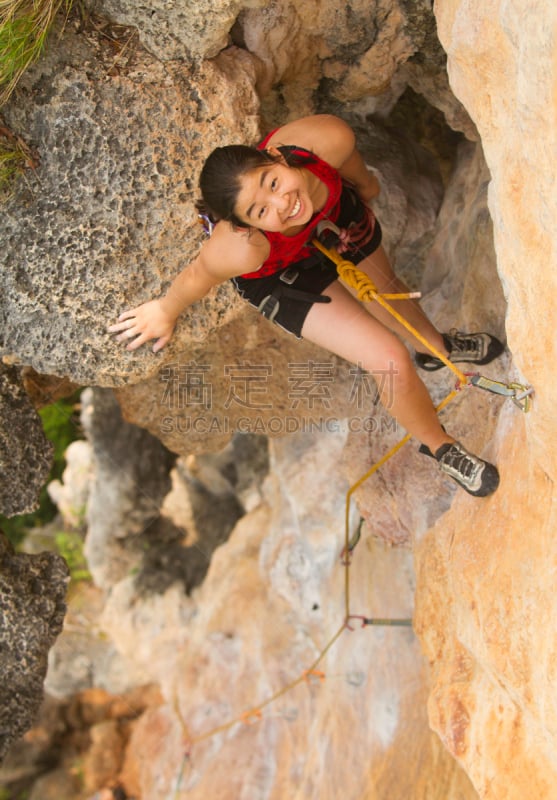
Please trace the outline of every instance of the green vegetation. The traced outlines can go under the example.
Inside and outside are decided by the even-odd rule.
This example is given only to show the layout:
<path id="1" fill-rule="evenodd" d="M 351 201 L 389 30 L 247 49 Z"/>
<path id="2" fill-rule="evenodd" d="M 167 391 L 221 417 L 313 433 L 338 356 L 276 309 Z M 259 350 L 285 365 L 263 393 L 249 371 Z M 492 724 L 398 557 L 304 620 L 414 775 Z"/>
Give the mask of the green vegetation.
<path id="1" fill-rule="evenodd" d="M 67 564 L 70 574 L 70 578 L 74 583 L 91 579 L 91 575 L 87 567 L 87 563 L 83 551 L 83 539 L 80 533 L 75 531 L 60 531 L 55 534 L 55 543 L 57 552 L 63 557 Z"/>
<path id="2" fill-rule="evenodd" d="M 19 545 L 31 529 L 44 526 L 55 518 L 57 511 L 47 492 L 46 486 L 50 481 L 61 478 L 66 465 L 65 453 L 69 444 L 82 436 L 76 409 L 79 398 L 79 391 L 71 397 L 48 405 L 39 410 L 46 438 L 54 445 L 53 464 L 46 483 L 41 492 L 39 508 L 35 512 L 10 518 L 0 516 L 0 528 L 15 546 Z M 91 579 L 83 551 L 83 536 L 81 530 L 56 530 L 53 534 L 53 549 L 64 558 L 69 568 L 71 581 L 77 582 Z M 84 523 L 85 509 L 80 509 L 80 528 Z"/>
<path id="3" fill-rule="evenodd" d="M 61 9 L 68 15 L 74 0 L 0 0 L 0 107 L 7 102 L 24 72 L 41 55 L 56 16 Z M 35 159 L 21 138 L 0 124 L 0 204 L 5 203 L 13 192 L 15 180 L 26 168 L 38 166 Z"/>
<path id="4" fill-rule="evenodd" d="M 67 15 L 74 0 L 0 0 L 0 106 L 6 103 L 24 71 L 40 56 L 57 13 L 63 6 Z"/>
<path id="5" fill-rule="evenodd" d="M 29 796 L 29 790 L 25 789 L 21 790 L 16 790 L 12 791 L 9 789 L 4 787 L 0 787 L 0 800 L 26 800 Z"/>
<path id="6" fill-rule="evenodd" d="M 2 136 L 0 127 L 0 202 L 5 202 L 12 193 L 15 179 L 22 174 L 25 169 L 28 165 L 28 156 L 17 140 Z"/>
<path id="7" fill-rule="evenodd" d="M 46 437 L 54 444 L 54 462 L 46 483 L 61 478 L 65 465 L 64 454 L 69 444 L 76 439 L 82 438 L 78 418 L 75 412 L 75 406 L 80 394 L 76 393 L 73 397 L 42 407 L 39 411 Z M 0 515 L 0 528 L 16 547 L 25 537 L 27 531 L 34 527 L 42 526 L 54 519 L 57 511 L 44 486 L 41 492 L 39 506 L 35 512 L 9 518 Z"/>

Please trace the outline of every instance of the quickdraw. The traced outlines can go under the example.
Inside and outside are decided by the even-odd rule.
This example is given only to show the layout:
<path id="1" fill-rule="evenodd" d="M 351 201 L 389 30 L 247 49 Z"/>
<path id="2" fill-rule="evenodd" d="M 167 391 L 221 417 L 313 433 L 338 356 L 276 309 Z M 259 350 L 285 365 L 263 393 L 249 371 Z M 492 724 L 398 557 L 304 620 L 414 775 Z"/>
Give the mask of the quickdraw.
<path id="1" fill-rule="evenodd" d="M 412 627 L 412 619 L 406 618 L 393 619 L 391 618 L 369 618 L 362 615 L 355 615 L 351 614 L 346 617 L 345 622 L 345 627 L 352 632 L 354 629 L 350 624 L 350 620 L 357 619 L 361 621 L 361 628 L 373 625 L 381 626 Z"/>
<path id="2" fill-rule="evenodd" d="M 510 398 L 513 402 L 518 407 L 525 413 L 529 411 L 531 407 L 531 398 L 534 392 L 534 388 L 518 383 L 511 383 L 507 384 L 475 373 L 467 376 L 471 385 L 502 396 Z"/>

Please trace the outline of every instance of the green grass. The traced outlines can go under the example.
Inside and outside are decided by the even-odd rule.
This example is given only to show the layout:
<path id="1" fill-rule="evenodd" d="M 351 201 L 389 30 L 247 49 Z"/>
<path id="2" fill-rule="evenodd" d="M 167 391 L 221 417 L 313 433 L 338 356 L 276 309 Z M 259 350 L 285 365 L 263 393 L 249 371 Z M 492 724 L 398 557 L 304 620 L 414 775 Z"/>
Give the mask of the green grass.
<path id="1" fill-rule="evenodd" d="M 56 15 L 63 7 L 67 15 L 74 0 L 0 0 L 0 106 L 5 104 L 11 95 L 21 76 L 31 63 L 37 60 L 43 50 Z"/>
<path id="2" fill-rule="evenodd" d="M 70 574 L 70 578 L 74 583 L 91 580 L 91 575 L 87 567 L 87 563 L 84 554 L 84 542 L 80 533 L 73 531 L 60 531 L 55 534 L 55 543 L 57 552 L 63 557 L 67 564 Z"/>
<path id="3" fill-rule="evenodd" d="M 1 135 L 0 132 L 0 203 L 5 202 L 13 193 L 16 179 L 21 175 L 28 166 L 29 162 L 28 156 L 18 142 Z"/>

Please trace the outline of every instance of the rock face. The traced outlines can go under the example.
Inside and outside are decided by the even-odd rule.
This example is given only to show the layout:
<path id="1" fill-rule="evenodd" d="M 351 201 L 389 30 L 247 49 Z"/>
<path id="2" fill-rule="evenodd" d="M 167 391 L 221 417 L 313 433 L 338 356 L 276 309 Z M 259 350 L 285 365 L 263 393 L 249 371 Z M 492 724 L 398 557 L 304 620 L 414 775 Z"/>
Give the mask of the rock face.
<path id="1" fill-rule="evenodd" d="M 93 445 L 95 475 L 88 502 L 88 535 L 86 543 L 86 553 L 88 564 L 98 586 L 108 588 L 136 567 L 140 559 L 142 534 L 158 519 L 160 505 L 170 487 L 169 474 L 174 458 L 159 441 L 146 432 L 122 420 L 117 402 L 110 390 L 95 389 L 84 392 L 82 398 L 83 409 L 82 418 L 84 428 Z"/>
<path id="2" fill-rule="evenodd" d="M 118 644 L 124 657 L 132 658 L 161 685 L 167 703 L 144 716 L 134 730 L 120 780 L 128 795 L 152 798 L 163 796 L 192 797 L 277 798 L 292 797 L 337 800 L 340 780 L 344 797 L 474 798 L 475 794 L 464 774 L 446 756 L 426 725 L 427 668 L 412 631 L 404 628 L 370 628 L 344 631 L 314 674 L 264 708 L 257 707 L 308 669 L 343 621 L 344 571 L 338 559 L 342 538 L 345 484 L 339 480 L 319 481 L 308 493 L 306 479 L 316 472 L 333 477 L 346 440 L 346 433 L 298 434 L 271 443 L 271 473 L 264 486 L 265 501 L 240 520 L 227 543 L 216 551 L 204 583 L 189 599 L 175 586 L 138 604 L 131 577 L 113 587 L 102 621 L 103 628 Z M 392 550 L 365 533 L 355 555 L 351 578 L 353 612 L 373 616 L 407 617 L 411 613 L 413 576 L 410 551 Z M 183 752 L 192 742 L 190 761 L 183 765 Z"/>
<path id="3" fill-rule="evenodd" d="M 142 42 L 150 51 L 163 61 L 186 58 L 190 60 L 214 57 L 229 44 L 229 32 L 244 4 L 239 0 L 222 0 L 216 4 L 205 0 L 194 5 L 184 0 L 179 0 L 170 4 L 156 0 L 148 5 L 139 5 L 128 0 L 87 0 L 87 5 L 93 10 L 109 17 L 119 23 L 128 26 L 136 26 Z M 257 7 L 263 5 L 262 0 L 250 0 L 250 6 Z"/>
<path id="4" fill-rule="evenodd" d="M 417 627 L 433 669 L 433 686 L 429 704 L 431 722 L 448 748 L 469 773 L 482 799 L 553 797 L 557 770 L 555 755 L 556 708 L 553 685 L 555 660 L 554 624 L 553 573 L 556 556 L 554 490 L 557 468 L 554 443 L 555 349 L 554 322 L 555 270 L 550 267 L 556 251 L 549 221 L 557 215 L 552 170 L 546 168 L 557 152 L 557 132 L 555 122 L 555 63 L 556 9 L 551 3 L 531 14 L 519 4 L 443 2 L 436 5 L 440 37 L 448 55 L 448 68 L 452 88 L 466 106 L 479 131 L 491 175 L 489 198 L 498 264 L 508 303 L 507 336 L 519 373 L 537 389 L 532 413 L 525 417 L 510 406 L 500 413 L 495 440 L 498 460 L 503 468 L 503 484 L 492 500 L 476 510 L 461 497 L 423 541 L 415 556 L 419 567 Z"/>
<path id="5" fill-rule="evenodd" d="M 62 47 L 54 49 L 28 75 L 5 114 L 13 128 L 24 131 L 41 154 L 40 187 L 25 183 L 2 215 L 2 240 L 7 243 L 0 260 L 3 290 L 0 306 L 3 322 L 0 337 L 0 351 L 43 373 L 70 377 L 79 384 L 114 385 L 152 373 L 159 365 L 148 349 L 137 358 L 110 341 L 105 328 L 126 307 L 160 293 L 163 286 L 199 246 L 200 230 L 193 203 L 196 196 L 197 176 L 203 160 L 215 145 L 233 140 L 255 140 L 258 128 L 253 64 L 247 54 L 233 50 L 200 65 L 178 62 L 164 66 L 128 38 L 127 58 L 116 59 L 104 38 L 76 34 L 68 27 Z M 239 302 L 225 286 L 214 297 L 201 303 L 204 310 L 188 328 L 194 339 L 203 339 L 216 324 L 234 316 Z"/>
<path id="6" fill-rule="evenodd" d="M 65 611 L 65 590 L 68 572 L 63 559 L 51 553 L 45 553 L 39 556 L 16 554 L 7 539 L 0 532 L 0 660 L 2 679 L 0 686 L 0 760 L 4 757 L 10 744 L 27 730 L 36 719 L 43 696 L 43 683 L 47 667 L 47 653 L 62 628 Z"/>
<path id="7" fill-rule="evenodd" d="M 115 739 L 113 724 L 97 730 L 91 761 L 112 741 L 118 756 L 103 772 L 103 781 L 118 780 L 128 794 L 149 800 L 164 796 L 260 798 L 419 800 L 551 798 L 555 783 L 554 608 L 554 418 L 555 375 L 553 228 L 557 210 L 551 168 L 555 160 L 555 8 L 492 0 L 443 0 L 434 6 L 440 38 L 448 57 L 448 77 L 429 2 L 322 4 L 212 4 L 209 15 L 201 4 L 134 4 L 101 0 L 90 6 L 139 31 L 114 27 L 112 39 L 70 25 L 51 53 L 28 74 L 4 115 L 42 154 L 40 181 L 23 184 L 2 217 L 1 353 L 13 362 L 92 386 L 105 443 L 98 453 L 98 495 L 89 493 L 90 543 L 95 578 L 108 594 L 102 620 L 105 634 L 143 681 L 160 685 L 164 702 L 146 710 L 126 741 Z M 475 500 L 455 491 L 411 445 L 357 490 L 352 523 L 365 519 L 351 574 L 351 607 L 365 615 L 410 616 L 416 595 L 415 625 L 429 668 L 409 630 L 395 629 L 342 630 L 316 673 L 273 704 L 258 706 L 308 668 L 342 624 L 346 586 L 337 562 L 342 543 L 345 491 L 402 434 L 374 404 L 373 387 L 361 382 L 363 406 L 350 407 L 357 373 L 247 314 L 226 286 L 185 313 L 171 347 L 155 358 L 147 349 L 131 356 L 106 338 L 105 327 L 122 309 L 160 292 L 201 241 L 193 206 L 199 164 L 214 146 L 232 140 L 255 141 L 261 128 L 316 110 L 333 111 L 352 120 L 384 188 L 376 206 L 398 271 L 424 290 L 424 305 L 440 328 L 489 329 L 508 341 L 510 352 L 483 372 L 500 380 L 532 382 L 538 392 L 530 416 L 495 395 L 463 391 L 443 415 L 448 430 L 499 464 L 503 483 L 494 498 Z M 440 169 L 425 168 L 390 120 L 391 150 L 365 115 L 389 116 L 408 87 L 429 100 L 462 137 Z M 249 434 L 272 435 L 270 462 L 245 481 L 230 478 L 240 452 L 199 455 L 225 446 L 245 412 Z M 155 562 L 167 578 L 156 585 L 137 579 L 138 553 L 122 564 L 112 558 L 119 535 L 138 530 L 159 526 Z M 29 706 L 38 700 L 38 683 L 59 606 L 39 608 L 45 635 L 38 646 Z M 207 569 L 195 584 L 173 567 L 191 546 Z M 309 410 L 310 393 L 295 394 L 309 377 L 294 370 L 321 366 L 318 402 Z M 332 429 L 302 431 L 299 422 L 323 411 L 336 417 Z M 425 376 L 437 401 L 453 387 L 450 375 Z M 209 504 L 225 509 L 230 523 L 207 521 Z M 251 399 L 238 393 L 255 378 L 266 378 Z M 156 489 L 152 507 L 140 498 L 151 477 Z M 195 538 L 212 525 L 209 556 Z M 205 394 L 188 395 L 190 377 L 200 378 Z M 409 549 L 387 549 L 376 540 L 413 547 L 415 585 Z M 212 418 L 231 420 L 231 430 L 205 427 Z M 117 387 L 125 421 L 106 387 Z M 32 584 L 20 590 L 35 609 Z M 410 115 L 405 133 L 421 138 Z M 180 429 L 188 402 L 190 429 Z"/>
<path id="8" fill-rule="evenodd" d="M 52 447 L 45 437 L 40 419 L 23 387 L 18 370 L 0 363 L 0 470 L 3 477 L 0 487 L 0 513 L 8 517 L 32 511 L 36 508 L 40 491 L 46 480 L 52 463 Z"/>

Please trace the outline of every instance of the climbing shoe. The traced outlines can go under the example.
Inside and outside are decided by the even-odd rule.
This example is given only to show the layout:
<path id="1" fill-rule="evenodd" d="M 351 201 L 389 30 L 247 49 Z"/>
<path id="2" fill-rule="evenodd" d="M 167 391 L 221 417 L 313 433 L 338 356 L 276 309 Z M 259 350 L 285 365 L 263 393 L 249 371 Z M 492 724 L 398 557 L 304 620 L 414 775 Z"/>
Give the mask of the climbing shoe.
<path id="1" fill-rule="evenodd" d="M 504 346 L 498 339 L 486 333 L 479 333 L 467 334 L 454 330 L 447 334 L 443 334 L 443 338 L 448 354 L 448 359 L 453 363 L 465 362 L 480 365 L 489 363 L 503 352 Z M 430 354 L 417 352 L 415 356 L 416 365 L 427 371 L 434 371 L 446 366 L 440 359 Z"/>
<path id="2" fill-rule="evenodd" d="M 470 453 L 458 442 L 444 444 L 435 452 L 434 456 L 443 472 L 452 478 L 471 495 L 482 497 L 489 495 L 495 491 L 499 484 L 499 473 L 495 466 Z M 422 447 L 421 452 L 431 454 L 428 448 Z"/>

